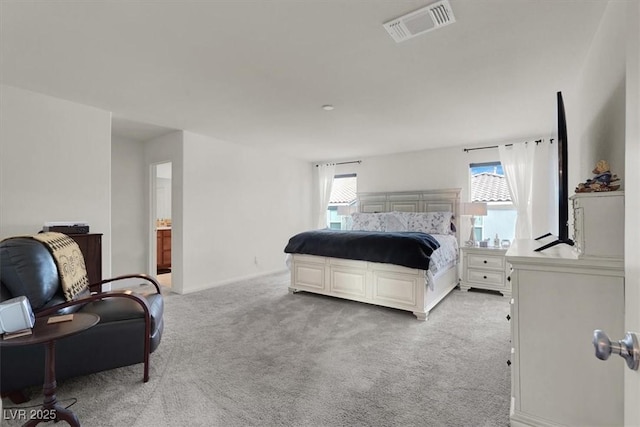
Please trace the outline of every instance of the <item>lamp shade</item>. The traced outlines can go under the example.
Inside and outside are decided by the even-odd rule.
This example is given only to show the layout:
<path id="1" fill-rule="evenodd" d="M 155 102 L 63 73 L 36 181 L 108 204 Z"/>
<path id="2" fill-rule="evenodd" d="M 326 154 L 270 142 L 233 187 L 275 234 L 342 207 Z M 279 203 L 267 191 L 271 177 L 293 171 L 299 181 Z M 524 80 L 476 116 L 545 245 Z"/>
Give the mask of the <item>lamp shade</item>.
<path id="1" fill-rule="evenodd" d="M 487 204 L 480 202 L 463 202 L 460 209 L 461 215 L 481 216 L 485 216 L 487 213 Z"/>

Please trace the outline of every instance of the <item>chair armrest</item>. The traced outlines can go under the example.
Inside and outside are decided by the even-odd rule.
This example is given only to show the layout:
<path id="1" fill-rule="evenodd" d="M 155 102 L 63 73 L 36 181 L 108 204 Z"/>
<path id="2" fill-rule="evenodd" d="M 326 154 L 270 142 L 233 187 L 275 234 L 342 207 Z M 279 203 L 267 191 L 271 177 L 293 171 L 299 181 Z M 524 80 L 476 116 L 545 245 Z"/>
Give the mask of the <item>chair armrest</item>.
<path id="1" fill-rule="evenodd" d="M 140 304 L 145 314 L 145 322 L 150 322 L 150 309 L 147 300 L 143 297 L 137 294 L 122 290 L 124 291 L 115 291 L 103 292 L 89 295 L 89 296 L 76 300 L 63 303 L 37 311 L 34 314 L 36 318 L 45 317 L 54 314 L 59 310 L 65 308 L 77 305 L 83 305 L 95 301 L 97 301 L 109 298 L 128 298 L 133 300 Z"/>
<path id="2" fill-rule="evenodd" d="M 156 289 L 156 293 L 161 294 L 160 286 L 156 279 L 149 275 L 143 274 L 127 274 L 107 279 L 102 280 L 99 282 L 91 284 L 90 286 L 100 285 L 100 289 L 102 289 L 102 285 L 113 282 L 121 280 L 130 279 L 135 278 L 144 280 L 151 283 Z M 105 292 L 100 291 L 101 294 Z"/>

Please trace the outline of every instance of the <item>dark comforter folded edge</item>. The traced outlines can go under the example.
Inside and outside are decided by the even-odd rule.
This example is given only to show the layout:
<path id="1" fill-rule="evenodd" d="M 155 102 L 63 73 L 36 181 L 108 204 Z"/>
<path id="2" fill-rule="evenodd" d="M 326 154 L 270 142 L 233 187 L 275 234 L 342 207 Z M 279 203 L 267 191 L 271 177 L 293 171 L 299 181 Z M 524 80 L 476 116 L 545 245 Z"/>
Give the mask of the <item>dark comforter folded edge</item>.
<path id="1" fill-rule="evenodd" d="M 325 229 L 302 232 L 292 236 L 284 250 L 287 253 L 294 253 L 392 264 L 417 269 L 428 270 L 431 254 L 440 246 L 437 240 L 429 234 L 417 232 L 381 232 L 347 231 Z"/>

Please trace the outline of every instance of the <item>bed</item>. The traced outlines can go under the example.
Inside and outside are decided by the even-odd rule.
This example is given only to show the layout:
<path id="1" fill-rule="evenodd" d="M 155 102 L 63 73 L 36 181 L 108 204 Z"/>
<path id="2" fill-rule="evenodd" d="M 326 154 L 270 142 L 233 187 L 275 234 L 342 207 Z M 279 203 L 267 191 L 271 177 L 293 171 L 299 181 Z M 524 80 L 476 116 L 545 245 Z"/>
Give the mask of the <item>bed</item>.
<path id="1" fill-rule="evenodd" d="M 290 244 L 285 250 L 288 254 L 288 262 L 291 273 L 290 293 L 304 291 L 413 312 L 418 320 L 427 320 L 429 312 L 458 285 L 458 247 L 459 235 L 458 210 L 460 189 L 441 189 L 410 192 L 358 193 L 357 208 L 358 212 L 354 214 L 354 229 L 366 229 L 373 232 L 406 231 L 405 225 L 409 226 L 409 231 L 421 231 L 421 218 L 447 216 L 446 226 L 428 230 L 439 246 L 429 256 L 431 262 L 418 268 L 386 262 L 375 262 L 362 259 L 350 259 L 290 251 Z M 397 226 L 396 219 L 408 221 Z"/>

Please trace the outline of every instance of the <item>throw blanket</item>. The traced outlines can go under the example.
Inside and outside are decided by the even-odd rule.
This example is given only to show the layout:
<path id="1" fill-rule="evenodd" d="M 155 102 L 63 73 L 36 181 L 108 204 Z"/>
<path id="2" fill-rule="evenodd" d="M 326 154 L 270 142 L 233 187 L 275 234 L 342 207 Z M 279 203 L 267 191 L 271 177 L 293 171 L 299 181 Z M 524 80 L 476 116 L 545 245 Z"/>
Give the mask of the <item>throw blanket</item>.
<path id="1" fill-rule="evenodd" d="M 431 253 L 439 247 L 438 241 L 431 235 L 419 232 L 379 232 L 357 231 L 344 231 L 325 229 L 299 233 L 290 239 L 284 251 L 288 253 L 295 253 L 394 264 L 428 271 Z"/>
<path id="2" fill-rule="evenodd" d="M 46 232 L 30 236 L 30 237 L 43 243 L 51 253 L 58 268 L 59 275 L 64 296 L 67 301 L 72 301 L 74 298 L 88 287 L 89 283 L 83 255 L 79 247 L 75 241 L 65 234 L 53 232 Z"/>

